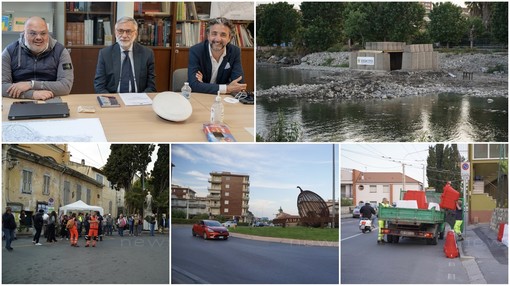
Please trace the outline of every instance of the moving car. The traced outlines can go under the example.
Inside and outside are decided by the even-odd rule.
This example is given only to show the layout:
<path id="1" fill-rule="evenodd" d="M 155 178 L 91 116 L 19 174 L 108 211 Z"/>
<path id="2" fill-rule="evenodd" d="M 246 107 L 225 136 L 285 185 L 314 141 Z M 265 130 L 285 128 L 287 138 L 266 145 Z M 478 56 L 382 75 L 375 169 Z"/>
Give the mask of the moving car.
<path id="1" fill-rule="evenodd" d="M 233 221 L 227 221 L 223 223 L 222 224 L 222 225 L 228 228 L 228 227 L 237 226 L 237 223 Z"/>
<path id="2" fill-rule="evenodd" d="M 192 226 L 192 236 L 203 236 L 204 240 L 211 239 L 222 239 L 227 240 L 229 236 L 229 233 L 226 227 L 222 226 L 221 223 L 215 220 L 202 220 Z"/>
<path id="3" fill-rule="evenodd" d="M 359 218 L 360 216 L 360 208 L 361 207 L 357 206 L 353 209 L 352 216 L 354 218 Z"/>

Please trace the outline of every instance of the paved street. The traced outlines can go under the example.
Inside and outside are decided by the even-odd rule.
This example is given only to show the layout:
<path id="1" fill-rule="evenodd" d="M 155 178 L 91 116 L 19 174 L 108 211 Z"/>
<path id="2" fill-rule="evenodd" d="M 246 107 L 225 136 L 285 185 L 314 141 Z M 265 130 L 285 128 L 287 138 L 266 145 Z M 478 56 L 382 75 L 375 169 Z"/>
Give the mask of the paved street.
<path id="1" fill-rule="evenodd" d="M 446 258 L 443 250 L 444 240 L 439 240 L 438 245 L 427 245 L 424 240 L 406 238 L 400 240 L 399 244 L 391 244 L 377 245 L 377 229 L 370 233 L 362 234 L 358 227 L 358 219 L 348 218 L 342 218 L 341 223 L 341 283 L 352 284 L 360 283 L 395 284 L 403 283 L 408 284 L 456 284 L 471 283 L 461 258 L 451 259 Z"/>
<path id="2" fill-rule="evenodd" d="M 5 244 L 3 240 L 2 251 L 2 283 L 43 284 L 47 283 L 70 284 L 81 283 L 100 284 L 115 284 L 119 283 L 130 284 L 169 284 L 169 236 L 160 234 L 152 237 L 145 233 L 140 237 L 133 237 L 125 236 L 121 238 L 117 235 L 105 237 L 102 242 L 98 242 L 96 247 L 85 248 L 85 240 L 81 237 L 79 241 L 80 248 L 70 247 L 70 242 L 64 239 L 52 244 L 46 243 L 46 239 L 41 238 L 42 246 L 36 246 L 32 244 L 32 237 L 20 237 L 12 243 L 13 251 L 9 252 L 5 250 Z"/>
<path id="3" fill-rule="evenodd" d="M 172 283 L 212 283 L 263 284 L 267 283 L 282 284 L 292 283 L 299 284 L 339 284 L 339 259 L 337 247 L 322 247 L 297 245 L 250 240 L 232 237 L 225 241 L 206 241 L 198 237 L 191 237 L 191 225 L 174 225 L 172 229 Z"/>

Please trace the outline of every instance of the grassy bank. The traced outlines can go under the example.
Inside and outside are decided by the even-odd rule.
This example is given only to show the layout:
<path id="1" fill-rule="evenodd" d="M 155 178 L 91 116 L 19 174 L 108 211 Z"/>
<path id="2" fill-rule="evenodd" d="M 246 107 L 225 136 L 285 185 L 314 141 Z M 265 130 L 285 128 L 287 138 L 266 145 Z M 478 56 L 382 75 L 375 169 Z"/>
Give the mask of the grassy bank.
<path id="1" fill-rule="evenodd" d="M 229 232 L 243 234 L 260 236 L 286 238 L 306 240 L 323 241 L 332 241 L 339 242 L 339 233 L 338 228 L 334 229 L 324 228 L 325 229 L 318 228 L 296 227 L 288 227 L 284 228 L 280 227 L 246 227 L 240 226 L 236 228 L 229 228 Z"/>

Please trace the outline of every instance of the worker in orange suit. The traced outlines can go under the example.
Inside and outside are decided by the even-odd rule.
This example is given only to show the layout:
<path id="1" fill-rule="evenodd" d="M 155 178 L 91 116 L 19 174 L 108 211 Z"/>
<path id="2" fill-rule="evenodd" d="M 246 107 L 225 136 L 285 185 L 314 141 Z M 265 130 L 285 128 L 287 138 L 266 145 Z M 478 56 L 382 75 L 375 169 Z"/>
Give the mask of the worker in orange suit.
<path id="1" fill-rule="evenodd" d="M 87 241 L 85 247 L 89 247 L 90 241 L 93 238 L 92 247 L 95 247 L 98 237 L 99 221 L 97 216 L 97 212 L 94 212 L 93 215 L 90 216 L 89 221 L 90 228 L 89 229 Z"/>
<path id="2" fill-rule="evenodd" d="M 71 214 L 71 218 L 68 222 L 66 226 L 68 229 L 70 233 L 70 236 L 71 246 L 78 247 L 80 246 L 78 244 L 77 246 L 78 238 L 78 232 L 76 218 L 76 213 Z"/>

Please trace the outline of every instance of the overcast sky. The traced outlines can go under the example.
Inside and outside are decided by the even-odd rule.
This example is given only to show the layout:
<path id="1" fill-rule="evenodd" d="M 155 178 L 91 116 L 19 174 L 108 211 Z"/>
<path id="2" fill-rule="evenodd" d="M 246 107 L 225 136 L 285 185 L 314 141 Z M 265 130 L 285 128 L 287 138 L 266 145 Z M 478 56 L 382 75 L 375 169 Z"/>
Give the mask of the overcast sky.
<path id="1" fill-rule="evenodd" d="M 81 163 L 81 159 L 85 159 L 85 164 L 91 166 L 95 167 L 99 169 L 105 165 L 110 154 L 110 143 L 69 143 L 68 148 L 71 154 L 71 161 Z M 150 171 L 153 169 L 154 164 L 157 159 L 157 152 L 159 147 L 157 145 L 152 155 L 152 159 L 148 166 L 147 170 Z"/>
<path id="2" fill-rule="evenodd" d="M 280 205 L 286 213 L 298 215 L 296 202 L 300 191 L 295 187 L 300 186 L 305 190 L 310 190 L 317 193 L 325 200 L 331 199 L 333 194 L 333 149 L 332 144 L 262 144 L 186 144 L 173 144 L 171 150 L 173 167 L 172 184 L 188 187 L 197 192 L 197 196 L 207 197 L 208 180 L 211 172 L 226 172 L 245 174 L 250 176 L 250 193 L 249 210 L 257 217 L 263 217 L 274 218 Z M 336 177 L 336 188 L 335 199 L 338 200 L 339 173 L 338 164 L 338 145 L 335 145 Z"/>
<path id="3" fill-rule="evenodd" d="M 402 163 L 405 163 L 405 174 L 410 177 L 423 183 L 423 168 L 426 167 L 426 162 L 428 154 L 428 147 L 436 144 L 424 143 L 403 143 L 369 144 L 358 144 L 342 144 L 341 149 L 341 168 L 355 169 L 367 172 L 398 172 L 402 173 Z M 467 144 L 457 144 L 461 155 L 467 158 Z M 425 176 L 424 187 L 428 186 L 427 181 Z"/>

